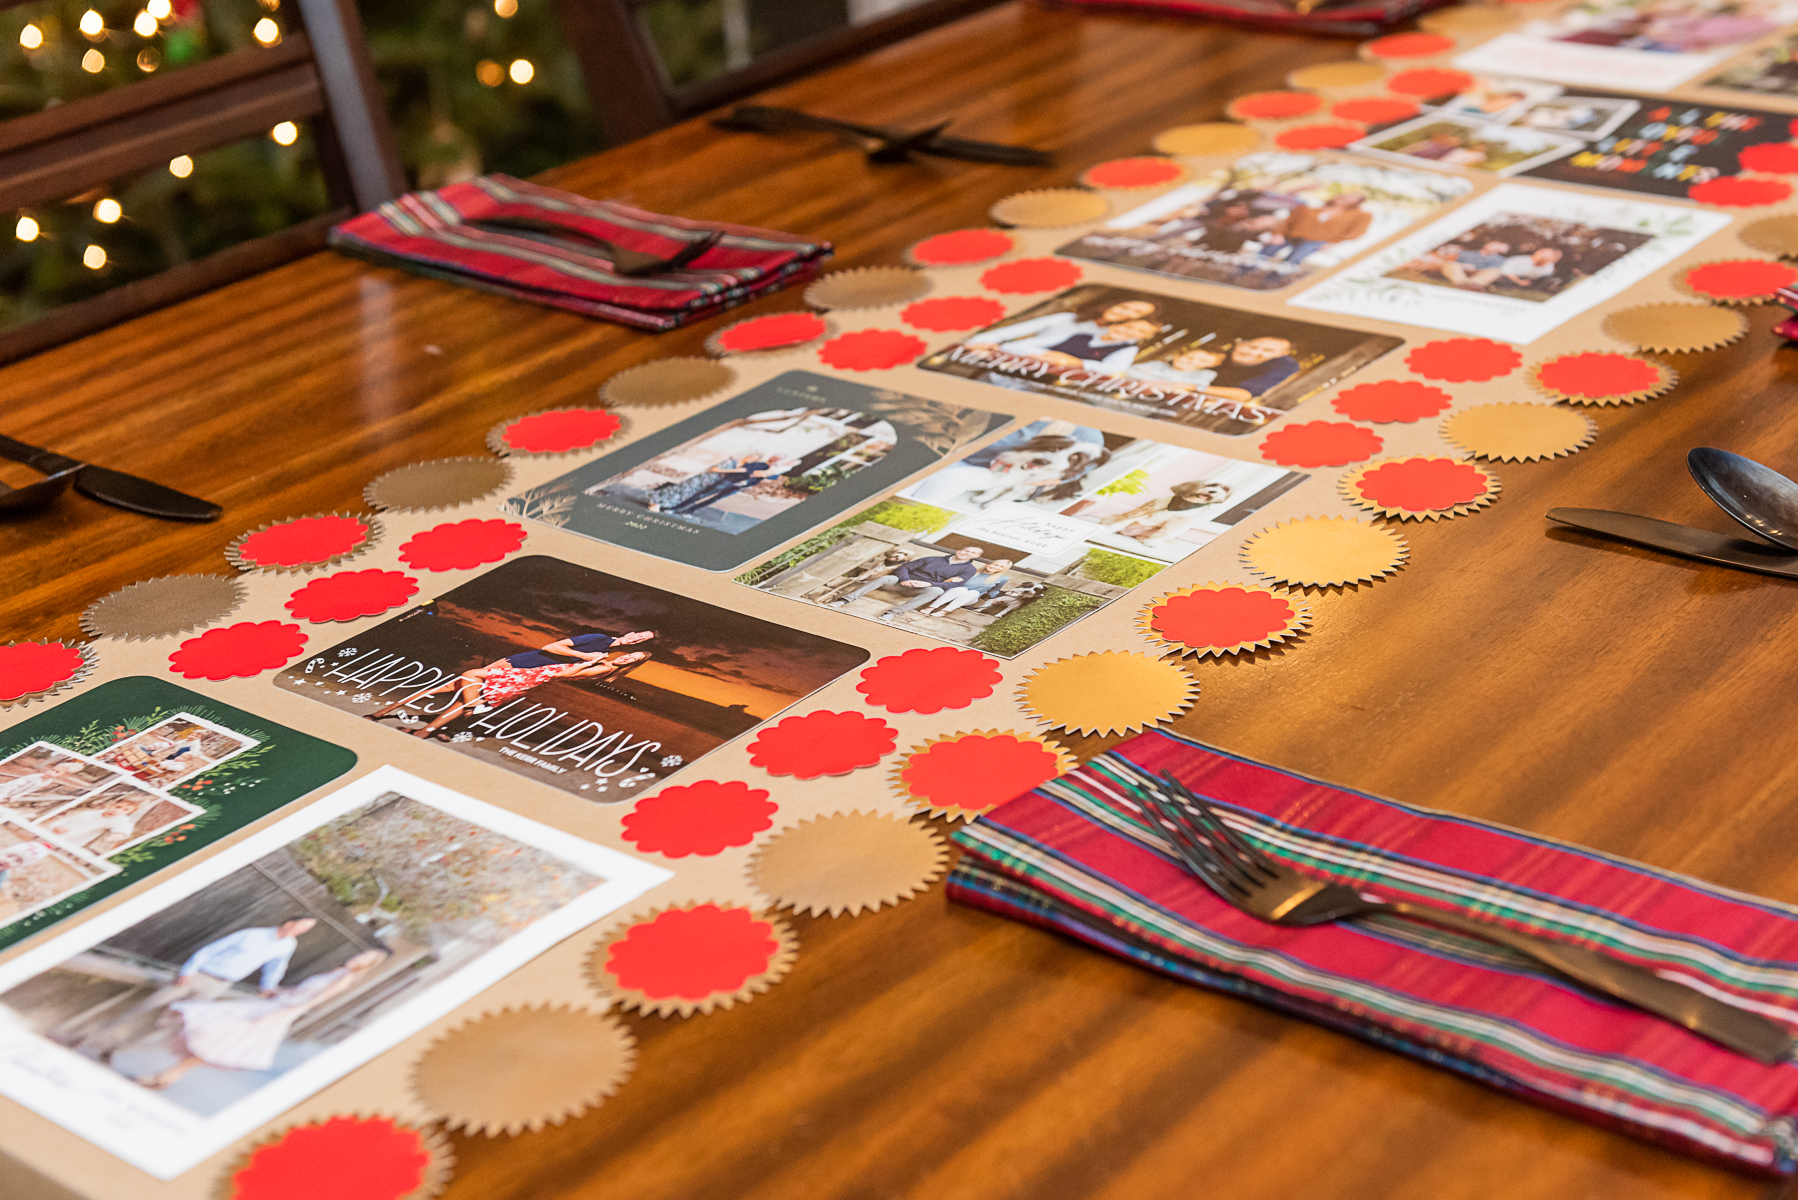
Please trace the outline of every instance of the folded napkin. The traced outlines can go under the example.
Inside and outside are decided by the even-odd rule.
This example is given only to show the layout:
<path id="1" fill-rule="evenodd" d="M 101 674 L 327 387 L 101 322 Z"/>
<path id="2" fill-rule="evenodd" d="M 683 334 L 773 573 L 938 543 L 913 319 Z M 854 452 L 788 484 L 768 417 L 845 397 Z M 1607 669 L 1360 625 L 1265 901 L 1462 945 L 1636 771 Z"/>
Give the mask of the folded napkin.
<path id="1" fill-rule="evenodd" d="M 502 175 L 489 175 L 432 191 L 407 194 L 333 228 L 329 244 L 348 254 L 487 291 L 651 330 L 666 330 L 740 304 L 766 292 L 811 278 L 833 251 L 831 244 L 758 228 L 664 216 L 611 201 L 597 201 Z M 713 234 L 722 235 L 692 261 L 648 277 L 619 274 L 598 240 L 667 260 Z"/>
<path id="2" fill-rule="evenodd" d="M 1390 898 L 1461 911 L 1602 950 L 1798 1026 L 1798 908 L 1739 894 L 1694 879 L 1477 820 L 1404 805 L 1247 760 L 1158 730 L 1135 738 L 1051 783 L 1006 804 L 954 835 L 966 852 L 948 881 L 951 898 L 1047 927 L 1175 976 L 1296 1013 L 1539 1102 L 1698 1155 L 1778 1174 L 1792 1174 L 1798 1142 L 1798 1065 L 1764 1066 L 1656 1017 L 1563 982 L 1506 948 L 1404 919 L 1383 917 L 1296 928 L 1265 923 L 1224 903 L 1188 872 L 1129 802 L 1130 784 L 1170 771 L 1267 853 L 1302 871 Z"/>

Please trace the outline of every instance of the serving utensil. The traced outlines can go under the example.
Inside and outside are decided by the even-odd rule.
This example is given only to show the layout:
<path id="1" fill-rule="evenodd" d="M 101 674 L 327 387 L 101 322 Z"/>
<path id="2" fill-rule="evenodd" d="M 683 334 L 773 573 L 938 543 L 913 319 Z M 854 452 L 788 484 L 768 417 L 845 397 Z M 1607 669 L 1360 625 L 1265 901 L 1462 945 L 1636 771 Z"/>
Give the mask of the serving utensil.
<path id="1" fill-rule="evenodd" d="M 82 494 L 99 501 L 145 515 L 184 521 L 209 521 L 219 518 L 222 508 L 159 484 L 107 468 L 99 467 L 0 435 L 0 457 L 19 462 L 46 474 L 47 478 L 20 489 L 10 489 L 0 496 L 0 514 L 18 514 L 39 509 L 58 497 L 71 484 Z"/>
<path id="2" fill-rule="evenodd" d="M 596 252 L 610 264 L 614 273 L 628 277 L 645 277 L 672 271 L 691 263 L 720 241 L 724 234 L 716 230 L 702 232 L 673 255 L 664 257 L 626 247 L 580 229 L 530 217 L 503 215 L 465 222 L 479 228 L 491 228 L 501 232 L 519 234 L 536 240 L 589 254 Z"/>
<path id="3" fill-rule="evenodd" d="M 1746 457 L 1712 447 L 1693 448 L 1687 455 L 1688 469 L 1700 488 L 1725 512 L 1754 533 L 1798 555 L 1798 484 L 1776 471 Z"/>
<path id="4" fill-rule="evenodd" d="M 885 163 L 907 161 L 914 153 L 1015 166 L 1045 166 L 1053 162 L 1051 153 L 1037 149 L 944 136 L 943 132 L 951 122 L 946 121 L 923 130 L 909 133 L 833 119 L 775 106 L 741 105 L 711 122 L 717 127 L 732 130 L 776 133 L 794 129 L 835 132 L 861 140 L 870 162 Z"/>
<path id="5" fill-rule="evenodd" d="M 1138 785 L 1132 791 L 1151 827 L 1164 836 L 1189 870 L 1226 902 L 1262 920 L 1283 925 L 1304 926 L 1375 914 L 1398 916 L 1454 930 L 1516 950 L 1570 980 L 1654 1014 L 1769 1066 L 1787 1061 L 1798 1041 L 1784 1026 L 1659 975 L 1649 969 L 1579 947 L 1433 908 L 1387 899 L 1301 874 L 1271 859 L 1234 830 L 1218 812 L 1165 772 L 1161 787 Z"/>

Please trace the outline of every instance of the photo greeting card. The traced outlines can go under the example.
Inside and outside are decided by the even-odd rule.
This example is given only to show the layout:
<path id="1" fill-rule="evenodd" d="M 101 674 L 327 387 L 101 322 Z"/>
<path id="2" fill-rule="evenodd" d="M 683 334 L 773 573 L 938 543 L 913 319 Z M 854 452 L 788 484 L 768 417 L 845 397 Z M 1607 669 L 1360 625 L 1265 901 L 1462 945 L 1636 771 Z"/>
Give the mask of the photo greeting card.
<path id="1" fill-rule="evenodd" d="M 1084 284 L 1050 298 L 921 360 L 919 368 L 1235 436 L 1255 432 L 1288 410 L 1402 344 L 1401 339 L 1233 309 L 1134 289 Z"/>
<path id="2" fill-rule="evenodd" d="M 1012 420 L 1009 416 L 950 405 L 809 372 L 792 371 L 506 501 L 501 510 L 613 544 L 710 570 L 734 569 L 877 494 Z"/>
<path id="3" fill-rule="evenodd" d="M 1730 224 L 1729 216 L 1694 208 L 1586 195 L 1564 190 L 1503 183 L 1443 219 L 1291 299 L 1293 307 L 1381 318 L 1395 322 L 1525 344 L 1618 293 Z"/>
<path id="4" fill-rule="evenodd" d="M 1059 254 L 1142 269 L 1158 274 L 1260 290 L 1278 289 L 1334 267 L 1465 195 L 1473 186 L 1466 181 L 1436 174 L 1286 153 L 1245 155 L 1203 180 L 1173 190 L 1127 212 L 1058 250 Z"/>
<path id="5" fill-rule="evenodd" d="M 866 662 L 868 651 L 550 557 L 518 557 L 278 673 L 275 685 L 376 723 L 396 737 L 412 736 L 594 802 L 622 802 Z"/>
<path id="6" fill-rule="evenodd" d="M 1044 418 L 913 483 L 888 498 L 737 577 L 739 583 L 1006 658 L 1019 654 L 1176 563 L 1307 478 L 1303 473 Z"/>
<path id="7" fill-rule="evenodd" d="M 1471 118 L 1432 114 L 1380 131 L 1350 145 L 1348 149 L 1367 155 L 1421 164 L 1487 172 L 1503 177 L 1513 175 L 1583 149 L 1586 143 L 1580 139 L 1518 126 L 1504 126 Z"/>
<path id="8" fill-rule="evenodd" d="M 1704 87 L 1787 97 L 1798 96 L 1798 34 L 1791 34 L 1735 63 L 1705 81 Z"/>
<path id="9" fill-rule="evenodd" d="M 384 766 L 181 874 L 0 966 L 0 1093 L 161 1180 L 172 1179 L 459 1006 L 550 947 L 620 909 L 672 873 L 392 768 Z"/>
<path id="10" fill-rule="evenodd" d="M 1531 21 L 1516 30 L 1498 35 L 1458 56 L 1453 63 L 1464 70 L 1623 90 L 1666 91 L 1719 64 L 1740 49 L 1798 19 L 1796 0 L 1586 0 L 1547 18 Z"/>
<path id="11" fill-rule="evenodd" d="M 195 852 L 341 776 L 357 762 L 354 752 L 226 705 L 159 678 L 133 677 L 110 681 L 0 731 L 0 948 L 12 945 Z"/>

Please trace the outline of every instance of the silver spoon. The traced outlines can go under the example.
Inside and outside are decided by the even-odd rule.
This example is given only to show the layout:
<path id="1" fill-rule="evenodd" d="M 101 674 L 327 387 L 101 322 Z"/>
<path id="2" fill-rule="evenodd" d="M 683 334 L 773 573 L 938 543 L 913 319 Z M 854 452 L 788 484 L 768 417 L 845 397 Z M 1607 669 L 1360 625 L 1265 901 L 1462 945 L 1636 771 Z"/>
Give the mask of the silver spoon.
<path id="1" fill-rule="evenodd" d="M 1688 469 L 1700 488 L 1729 515 L 1757 535 L 1791 551 L 1798 552 L 1798 483 L 1751 459 L 1716 448 L 1702 447 L 1690 450 L 1687 457 Z"/>

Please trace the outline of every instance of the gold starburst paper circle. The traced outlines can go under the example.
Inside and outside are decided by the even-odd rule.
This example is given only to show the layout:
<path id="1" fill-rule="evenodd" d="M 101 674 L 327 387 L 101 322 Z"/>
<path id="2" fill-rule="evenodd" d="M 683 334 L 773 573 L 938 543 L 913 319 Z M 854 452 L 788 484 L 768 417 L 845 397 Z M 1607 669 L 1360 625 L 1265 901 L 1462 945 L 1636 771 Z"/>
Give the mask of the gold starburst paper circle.
<path id="1" fill-rule="evenodd" d="M 412 1081 L 415 1098 L 449 1127 L 492 1136 L 538 1130 L 581 1114 L 616 1093 L 630 1075 L 636 1060 L 636 1038 L 612 1015 L 572 1007 L 508 1007 L 459 1024 L 432 1043 L 413 1066 Z"/>
<path id="2" fill-rule="evenodd" d="M 1288 85 L 1295 89 L 1324 91 L 1353 89 L 1370 86 L 1384 79 L 1387 72 L 1382 65 L 1356 59 L 1318 64 L 1293 70 L 1288 76 Z"/>
<path id="3" fill-rule="evenodd" d="M 1160 153 L 1178 157 L 1236 156 L 1257 148 L 1264 138 L 1260 132 L 1246 126 L 1230 122 L 1211 122 L 1174 127 L 1156 134 L 1151 143 L 1153 149 Z"/>
<path id="4" fill-rule="evenodd" d="M 1075 768 L 1077 759 L 1057 742 L 1037 734 L 991 729 L 941 735 L 914 746 L 894 766 L 890 775 L 893 788 L 910 803 L 934 815 L 969 821 Z"/>
<path id="5" fill-rule="evenodd" d="M 114 590 L 87 607 L 80 617 L 82 628 L 92 637 L 108 637 L 128 641 L 157 639 L 189 633 L 223 619 L 242 603 L 248 591 L 240 579 L 221 575 L 197 574 L 157 577 Z"/>
<path id="6" fill-rule="evenodd" d="M 1086 734 L 1129 733 L 1175 718 L 1190 707 L 1199 690 L 1190 673 L 1176 663 L 1135 652 L 1101 651 L 1062 658 L 1038 668 L 1022 680 L 1016 697 L 1030 717 L 1051 727 Z"/>
<path id="7" fill-rule="evenodd" d="M 662 908 L 641 915 L 612 929 L 590 952 L 586 966 L 587 979 L 601 993 L 615 998 L 623 1008 L 660 1016 L 703 1014 L 750 1000 L 786 976 L 798 952 L 797 938 L 789 925 L 777 917 L 736 905 L 708 901 Z"/>
<path id="8" fill-rule="evenodd" d="M 942 838 L 926 825 L 905 817 L 869 812 L 852 811 L 813 818 L 785 828 L 758 849 L 749 867 L 752 882 L 780 907 L 815 916 L 854 915 L 892 905 L 916 895 L 942 874 L 948 854 Z"/>
<path id="9" fill-rule="evenodd" d="M 1749 248 L 1774 255 L 1781 258 L 1798 258 L 1798 213 L 1764 218 L 1748 224 L 1737 232 L 1738 239 Z"/>
<path id="10" fill-rule="evenodd" d="M 384 1113 L 366 1110 L 287 1126 L 257 1140 L 222 1171 L 211 1190 L 218 1200 L 262 1199 L 272 1194 L 290 1194 L 296 1180 L 314 1183 L 318 1172 L 308 1168 L 315 1159 L 321 1168 L 343 1168 L 334 1158 L 342 1149 L 343 1131 L 367 1154 L 370 1132 L 405 1141 L 391 1146 L 400 1164 L 365 1163 L 367 1169 L 381 1171 L 384 1178 L 395 1169 L 408 1169 L 421 1153 L 426 1161 L 417 1167 L 417 1184 L 404 1192 L 392 1194 L 391 1200 L 428 1200 L 441 1194 L 452 1180 L 455 1158 L 448 1138 L 437 1128 L 422 1128 Z"/>
<path id="11" fill-rule="evenodd" d="M 989 217 L 1002 225 L 1026 228 L 1061 228 L 1099 220 L 1110 212 L 1109 202 L 1100 194 L 1080 188 L 1060 188 L 1020 192 L 1006 197 L 993 204 L 989 210 Z"/>
<path id="12" fill-rule="evenodd" d="M 1140 633 L 1170 653 L 1223 656 L 1266 647 L 1293 637 L 1310 625 L 1310 608 L 1263 586 L 1208 582 L 1202 585 L 1178 589 L 1148 603 L 1137 614 Z"/>
<path id="13" fill-rule="evenodd" d="M 803 294 L 805 303 L 819 309 L 834 310 L 859 310 L 894 306 L 914 301 L 928 294 L 934 286 L 931 279 L 923 270 L 899 266 L 875 266 L 838 271 L 822 276 L 807 286 Z"/>
<path id="14" fill-rule="evenodd" d="M 1478 406 L 1453 413 L 1442 421 L 1440 428 L 1443 438 L 1475 458 L 1502 461 L 1532 461 L 1569 455 L 1589 445 L 1597 433 L 1596 423 L 1583 413 L 1564 407 L 1524 402 L 1504 402 Z"/>
<path id="15" fill-rule="evenodd" d="M 1491 504 L 1500 492 L 1499 478 L 1488 469 L 1462 459 L 1433 455 L 1417 455 L 1406 458 L 1388 458 L 1366 463 L 1345 473 L 1339 480 L 1339 492 L 1352 503 L 1384 517 L 1402 520 L 1440 520 L 1470 513 Z"/>
<path id="16" fill-rule="evenodd" d="M 1603 328 L 1607 335 L 1643 351 L 1667 353 L 1682 353 L 1708 351 L 1737 341 L 1747 332 L 1747 319 L 1734 309 L 1705 304 L 1658 303 L 1635 306 L 1613 311 L 1604 318 Z"/>
<path id="17" fill-rule="evenodd" d="M 698 357 L 670 357 L 650 361 L 614 374 L 600 389 L 599 398 L 603 404 L 615 407 L 654 407 L 683 404 L 707 398 L 723 390 L 735 380 L 735 371 L 715 359 Z"/>
<path id="18" fill-rule="evenodd" d="M 410 464 L 385 473 L 366 485 L 363 494 L 366 503 L 378 510 L 405 513 L 435 511 L 473 502 L 496 493 L 510 481 L 512 473 L 509 465 L 495 457 L 462 456 Z"/>
<path id="19" fill-rule="evenodd" d="M 1369 582 L 1401 570 L 1408 557 L 1408 543 L 1396 532 L 1366 520 L 1310 516 L 1278 524 L 1255 533 L 1242 546 L 1239 554 L 1245 566 L 1256 575 L 1290 586 L 1339 586 Z"/>

